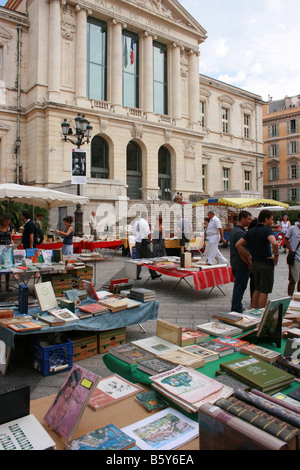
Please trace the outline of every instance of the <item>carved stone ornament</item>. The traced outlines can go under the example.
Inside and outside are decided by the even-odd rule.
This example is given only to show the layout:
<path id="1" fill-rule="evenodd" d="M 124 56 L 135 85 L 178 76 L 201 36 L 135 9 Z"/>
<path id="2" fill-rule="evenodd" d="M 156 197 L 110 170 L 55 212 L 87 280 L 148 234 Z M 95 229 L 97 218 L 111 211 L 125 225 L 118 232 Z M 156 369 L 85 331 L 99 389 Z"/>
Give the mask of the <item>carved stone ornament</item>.
<path id="1" fill-rule="evenodd" d="M 184 24 L 181 18 L 175 16 L 173 12 L 162 3 L 162 0 L 130 0 L 130 2 L 137 5 L 144 9 L 147 9 L 153 12 L 161 15 L 174 21 L 175 21 L 180 24 Z"/>
<path id="2" fill-rule="evenodd" d="M 134 124 L 134 126 L 131 132 L 133 138 L 139 139 L 141 140 L 143 136 L 143 125 L 139 124 Z"/>
<path id="3" fill-rule="evenodd" d="M 184 157 L 191 158 L 195 158 L 195 149 L 196 143 L 189 140 L 184 140 L 186 141 L 183 141 L 185 147 L 184 152 Z"/>
<path id="4" fill-rule="evenodd" d="M 62 8 L 61 30 L 61 32 L 62 38 L 68 40 L 73 41 L 75 37 L 76 31 L 76 17 L 75 8 L 68 4 L 64 4 Z"/>

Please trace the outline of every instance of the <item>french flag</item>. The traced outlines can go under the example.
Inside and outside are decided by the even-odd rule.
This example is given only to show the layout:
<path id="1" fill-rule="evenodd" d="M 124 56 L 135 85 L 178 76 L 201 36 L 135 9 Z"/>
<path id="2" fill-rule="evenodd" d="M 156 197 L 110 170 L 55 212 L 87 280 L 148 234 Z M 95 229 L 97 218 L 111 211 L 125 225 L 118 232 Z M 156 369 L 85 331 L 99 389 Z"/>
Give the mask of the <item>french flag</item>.
<path id="1" fill-rule="evenodd" d="M 134 63 L 134 50 L 133 37 L 131 37 L 131 50 L 130 55 L 131 65 L 135 64 Z"/>

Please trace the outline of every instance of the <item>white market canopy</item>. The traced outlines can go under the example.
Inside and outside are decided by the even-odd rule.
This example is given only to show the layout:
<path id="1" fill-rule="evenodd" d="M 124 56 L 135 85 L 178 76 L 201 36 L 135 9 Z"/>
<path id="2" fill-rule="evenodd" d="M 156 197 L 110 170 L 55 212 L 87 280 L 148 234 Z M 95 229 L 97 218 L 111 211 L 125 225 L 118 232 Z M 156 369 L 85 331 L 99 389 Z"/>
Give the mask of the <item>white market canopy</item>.
<path id="1" fill-rule="evenodd" d="M 39 187 L 22 185 L 10 183 L 6 183 L 4 184 L 0 184 L 0 200 L 12 200 L 47 209 L 48 210 L 60 206 L 72 204 L 88 204 L 88 198 L 83 196 L 79 196 L 58 191 L 47 188 L 41 188 Z"/>
<path id="2" fill-rule="evenodd" d="M 260 198 L 262 199 L 242 198 L 212 198 L 210 199 L 206 199 L 193 204 L 193 208 L 194 207 L 202 205 L 209 206 L 223 206 L 232 207 L 238 209 L 249 207 L 270 206 L 277 206 L 285 208 L 289 208 L 289 205 L 275 200 L 270 199 L 266 199 Z"/>

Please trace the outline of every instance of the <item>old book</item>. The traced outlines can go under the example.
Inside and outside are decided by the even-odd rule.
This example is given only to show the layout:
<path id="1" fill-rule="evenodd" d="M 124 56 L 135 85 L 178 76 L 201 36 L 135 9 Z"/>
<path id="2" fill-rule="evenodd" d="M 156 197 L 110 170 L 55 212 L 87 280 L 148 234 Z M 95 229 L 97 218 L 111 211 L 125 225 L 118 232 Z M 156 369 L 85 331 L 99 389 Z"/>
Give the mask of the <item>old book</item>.
<path id="1" fill-rule="evenodd" d="M 104 299 L 99 301 L 99 304 L 109 309 L 111 313 L 115 313 L 118 311 L 123 310 L 127 308 L 127 299 L 123 298 L 124 299 L 118 298 L 107 298 L 109 299 Z"/>
<path id="2" fill-rule="evenodd" d="M 131 343 L 126 343 L 128 344 L 121 345 L 114 347 L 109 348 L 109 354 L 113 355 L 113 356 L 118 358 L 127 363 L 131 364 L 135 364 L 140 361 L 148 359 L 153 358 L 153 354 L 148 352 L 141 348 Z"/>
<path id="3" fill-rule="evenodd" d="M 22 261 L 26 259 L 26 250 L 22 249 L 15 249 L 14 251 L 13 249 L 13 254 L 14 264 L 17 265 L 22 264 Z"/>
<path id="4" fill-rule="evenodd" d="M 23 315 L 19 316 L 15 316 L 11 318 L 0 318 L 0 326 L 4 328 L 5 328 L 9 325 L 21 323 L 30 321 L 33 318 L 30 316 Z"/>
<path id="5" fill-rule="evenodd" d="M 135 385 L 123 378 L 116 374 L 114 374 L 108 377 L 100 379 L 98 385 L 88 403 L 88 406 L 95 411 L 99 410 L 105 407 L 143 391 L 142 387 Z"/>
<path id="6" fill-rule="evenodd" d="M 231 346 L 233 347 L 235 351 L 240 351 L 241 348 L 249 344 L 249 342 L 236 338 L 228 337 L 224 336 L 220 336 L 216 338 L 212 340 L 212 341 L 223 344 L 227 346 Z"/>
<path id="7" fill-rule="evenodd" d="M 54 309 L 48 310 L 48 314 L 49 313 L 56 318 L 60 320 L 62 320 L 66 323 L 71 323 L 79 321 L 79 320 L 78 316 L 69 310 L 65 308 L 56 308 L 58 309 Z"/>
<path id="8" fill-rule="evenodd" d="M 273 365 L 254 357 L 248 357 L 244 359 L 235 359 L 231 361 L 221 363 L 219 368 L 229 374 L 254 388 L 255 388 L 264 392 L 279 391 L 291 384 L 295 378 L 291 375 L 273 366 Z"/>
<path id="9" fill-rule="evenodd" d="M 251 393 L 261 397 L 269 401 L 270 401 L 276 405 L 280 405 L 285 408 L 293 412 L 294 413 L 300 414 L 300 410 L 296 407 L 282 399 L 281 392 L 279 392 L 271 396 L 255 389 L 251 389 Z"/>
<path id="10" fill-rule="evenodd" d="M 178 350 L 173 350 L 162 354 L 158 354 L 157 357 L 168 361 L 175 364 L 181 365 L 192 368 L 193 369 L 197 369 L 204 366 L 205 362 L 203 358 L 198 355 L 196 355 L 182 349 L 176 349 Z"/>
<path id="11" fill-rule="evenodd" d="M 286 358 L 282 357 L 280 357 L 272 364 L 277 367 L 291 374 L 296 377 L 300 377 L 300 363 L 296 363 L 291 361 Z"/>
<path id="12" fill-rule="evenodd" d="M 300 413 L 300 401 L 297 400 L 287 395 L 282 392 L 277 392 L 279 393 L 274 394 L 272 398 L 275 399 L 280 400 L 282 405 L 284 405 L 286 408 L 286 405 L 288 405 L 292 408 L 294 412 Z"/>
<path id="13" fill-rule="evenodd" d="M 137 368 L 150 375 L 156 375 L 166 371 L 174 369 L 176 366 L 172 363 L 157 357 L 153 357 L 152 359 L 144 360 L 138 362 Z"/>
<path id="14" fill-rule="evenodd" d="M 216 405 L 205 404 L 200 407 L 198 415 L 199 419 L 199 436 L 200 450 L 287 450 L 287 444 L 262 430 L 253 426 L 249 423 L 228 413 Z"/>
<path id="15" fill-rule="evenodd" d="M 182 366 L 179 366 L 171 371 L 170 371 L 150 377 L 154 384 L 158 385 L 163 389 L 184 401 L 192 404 L 218 391 L 223 388 L 223 385 L 199 372 L 195 370 Z"/>
<path id="16" fill-rule="evenodd" d="M 182 347 L 200 343 L 209 339 L 209 334 L 200 331 L 195 329 L 186 327 L 182 329 L 181 346 Z"/>
<path id="17" fill-rule="evenodd" d="M 44 322 L 48 324 L 46 325 L 53 326 L 61 326 L 66 324 L 65 320 L 59 319 L 47 313 L 39 313 L 37 314 L 33 314 L 36 320 L 39 320 Z"/>
<path id="18" fill-rule="evenodd" d="M 151 412 L 161 410 L 169 406 L 169 404 L 154 390 L 150 390 L 152 391 L 148 391 L 137 393 L 136 398 L 136 399 L 147 411 Z"/>
<path id="19" fill-rule="evenodd" d="M 201 324 L 197 325 L 197 329 L 201 331 L 205 332 L 212 336 L 235 336 L 240 334 L 244 331 L 240 328 L 238 328 L 218 321 L 213 321 L 203 324 Z"/>
<path id="20" fill-rule="evenodd" d="M 282 355 L 279 353 L 266 348 L 264 348 L 258 345 L 252 344 L 248 344 L 240 349 L 241 354 L 251 355 L 259 358 L 267 362 L 272 363 Z"/>
<path id="21" fill-rule="evenodd" d="M 197 355 L 203 359 L 205 363 L 213 361 L 219 359 L 219 354 L 210 350 L 204 348 L 204 347 L 197 345 L 199 344 L 195 344 L 193 345 L 187 346 L 183 348 L 184 351 Z M 205 343 L 202 345 L 205 346 Z"/>
<path id="22" fill-rule="evenodd" d="M 55 449 L 55 443 L 33 414 L 31 414 L 0 425 L 0 450 L 42 450 Z"/>
<path id="23" fill-rule="evenodd" d="M 285 331 L 284 336 L 288 338 L 300 338 L 300 328 L 295 327 L 293 328 L 289 328 Z"/>
<path id="24" fill-rule="evenodd" d="M 49 409 L 44 417 L 44 421 L 59 435 L 65 439 L 71 440 L 76 430 L 81 417 L 99 381 L 100 377 L 92 372 L 77 365 L 73 365 L 71 370 Z"/>
<path id="25" fill-rule="evenodd" d="M 132 345 L 133 344 L 155 355 L 163 354 L 172 350 L 176 350 L 179 347 L 175 344 L 171 343 L 156 336 L 152 336 L 152 337 L 140 339 L 141 340 L 132 341 Z"/>
<path id="26" fill-rule="evenodd" d="M 24 416 L 27 416 L 30 412 L 30 386 L 26 384 L 24 385 L 20 385 L 12 386 L 6 389 L 0 390 L 0 424 L 15 420 Z"/>
<path id="27" fill-rule="evenodd" d="M 246 392 L 242 390 L 238 390 L 234 392 L 234 396 L 240 400 L 249 404 L 267 413 L 278 418 L 287 423 L 295 427 L 300 429 L 300 418 L 299 414 L 288 410 L 280 404 L 276 404 L 272 402 L 266 398 L 261 397 L 251 392 Z"/>
<path id="28" fill-rule="evenodd" d="M 95 315 L 107 313 L 109 313 L 109 309 L 106 307 L 97 303 L 93 303 L 91 304 L 87 304 L 79 306 L 78 309 L 84 312 Z"/>
<path id="29" fill-rule="evenodd" d="M 8 324 L 7 327 L 18 333 L 27 333 L 25 332 L 40 330 L 41 328 L 41 326 L 36 323 L 32 321 L 28 321 L 26 322 L 19 323 L 13 324 Z"/>
<path id="30" fill-rule="evenodd" d="M 218 400 L 215 404 L 229 413 L 240 418 L 241 419 L 250 423 L 254 426 L 257 427 L 287 443 L 289 449 L 296 450 L 298 446 L 299 436 L 299 429 L 287 424 L 279 419 L 275 419 L 272 415 L 262 411 L 257 408 L 242 401 L 234 397 L 229 397 L 225 399 Z"/>
<path id="31" fill-rule="evenodd" d="M 135 439 L 134 439 L 127 435 L 114 424 L 110 424 L 82 436 L 66 443 L 64 448 L 67 450 L 115 450 L 113 451 L 130 449 L 131 447 L 135 445 Z"/>
<path id="32" fill-rule="evenodd" d="M 179 326 L 160 319 L 157 319 L 156 330 L 156 336 L 176 345 L 180 346 L 181 342 L 182 332 L 182 327 Z"/>
<path id="33" fill-rule="evenodd" d="M 257 335 L 258 337 L 273 336 L 277 327 L 279 311 L 280 305 L 282 308 L 282 318 L 286 311 L 289 306 L 291 299 L 290 297 L 286 297 L 274 300 L 268 300 L 265 310 L 258 329 Z"/>
<path id="34" fill-rule="evenodd" d="M 218 353 L 219 357 L 221 357 L 234 353 L 235 351 L 234 347 L 220 343 L 217 342 L 213 340 L 209 341 L 207 341 L 202 345 L 207 349 L 215 352 Z"/>
<path id="35" fill-rule="evenodd" d="M 168 408 L 153 414 L 148 417 L 122 429 L 123 433 L 124 432 L 136 440 L 136 445 L 143 450 L 162 451 L 175 449 L 185 444 L 196 437 L 198 434 L 198 424 L 190 418 L 184 415 L 177 410 L 168 407 Z"/>
<path id="36" fill-rule="evenodd" d="M 39 303 L 40 308 L 42 312 L 47 311 L 51 309 L 58 308 L 58 304 L 57 301 L 52 284 L 49 280 L 46 282 L 38 283 L 34 284 L 34 291 Z"/>
<path id="37" fill-rule="evenodd" d="M 0 309 L 0 319 L 5 318 L 13 318 L 14 312 L 14 310 L 12 309 Z"/>
<path id="38" fill-rule="evenodd" d="M 241 382 L 227 374 L 219 370 L 216 373 L 215 380 L 227 386 L 232 388 L 234 390 L 232 391 L 239 390 L 239 389 L 249 391 L 250 387 L 242 382 Z"/>

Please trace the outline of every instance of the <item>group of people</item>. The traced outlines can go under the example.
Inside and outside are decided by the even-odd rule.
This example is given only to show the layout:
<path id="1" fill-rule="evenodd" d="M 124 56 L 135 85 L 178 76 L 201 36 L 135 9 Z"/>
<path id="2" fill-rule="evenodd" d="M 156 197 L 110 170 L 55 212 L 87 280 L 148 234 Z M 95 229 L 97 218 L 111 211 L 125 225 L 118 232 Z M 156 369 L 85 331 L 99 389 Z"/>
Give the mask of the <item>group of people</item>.
<path id="1" fill-rule="evenodd" d="M 260 213 L 257 219 L 252 220 L 252 216 L 250 212 L 243 210 L 239 213 L 238 222 L 233 229 L 230 236 L 230 262 L 234 278 L 234 283 L 231 310 L 240 313 L 244 311 L 242 300 L 250 278 L 250 286 L 251 308 L 264 308 L 267 302 L 268 296 L 273 290 L 275 268 L 278 262 L 279 250 L 278 243 L 272 228 L 274 225 L 273 212 L 267 209 L 263 209 Z M 300 269 L 300 225 L 296 223 L 293 227 L 289 224 L 285 236 L 285 244 L 289 252 L 295 252 L 295 261 L 293 265 L 289 267 L 289 274 L 288 295 L 292 296 L 296 285 L 298 290 L 300 289 L 299 277 Z M 300 213 L 298 219 L 300 223 Z"/>

